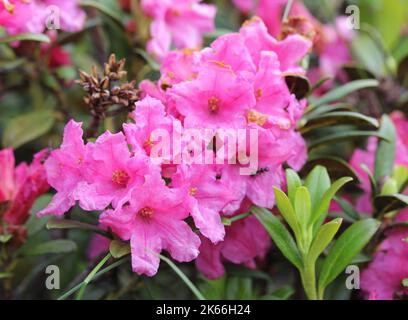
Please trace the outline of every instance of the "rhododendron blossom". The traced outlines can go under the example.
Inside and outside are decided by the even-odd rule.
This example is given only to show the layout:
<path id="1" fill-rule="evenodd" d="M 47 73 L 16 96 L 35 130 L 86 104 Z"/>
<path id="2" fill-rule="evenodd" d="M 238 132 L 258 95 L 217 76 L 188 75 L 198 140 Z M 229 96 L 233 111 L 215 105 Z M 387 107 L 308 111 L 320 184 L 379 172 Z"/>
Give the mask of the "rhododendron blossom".
<path id="1" fill-rule="evenodd" d="M 29 211 L 37 198 L 46 192 L 49 188 L 46 178 L 43 162 L 47 156 L 47 149 L 36 154 L 33 161 L 30 165 L 22 163 L 15 167 L 15 159 L 12 149 L 2 149 L 0 153 L 0 234 L 6 233 L 16 235 L 15 243 L 20 244 L 25 240 L 26 233 L 22 225 L 26 222 L 29 217 Z"/>
<path id="2" fill-rule="evenodd" d="M 152 38 L 149 42 L 147 47 L 148 51 L 152 53 L 160 60 L 170 51 L 172 45 L 179 49 L 188 48 L 197 48 L 201 46 L 203 33 L 214 31 L 214 20 L 216 12 L 215 6 L 201 3 L 201 0 L 143 0 L 141 3 L 144 13 L 153 18 L 150 28 Z"/>
<path id="3" fill-rule="evenodd" d="M 81 30 L 85 22 L 86 15 L 84 11 L 80 9 L 78 0 L 2 0 L 0 3 L 0 26 L 4 26 L 9 34 L 16 34 L 25 32 L 40 33 L 44 31 L 47 27 L 47 20 L 53 21 L 53 27 L 60 28 L 65 31 L 73 32 Z"/>
<path id="4" fill-rule="evenodd" d="M 152 176 L 148 176 L 144 185 L 133 190 L 134 196 L 132 196 L 128 204 L 117 210 L 106 210 L 101 217 L 101 223 L 105 226 L 110 228 L 124 240 L 130 240 L 132 255 L 132 267 L 135 272 L 152 276 L 157 272 L 160 260 L 158 254 L 163 250 L 167 250 L 174 259 L 181 262 L 194 260 L 197 256 L 200 239 L 183 220 L 189 215 L 189 211 L 185 204 L 188 190 L 184 188 L 168 188 L 162 179 Z"/>
<path id="5" fill-rule="evenodd" d="M 233 263 L 254 267 L 254 259 L 265 254 L 270 242 L 269 238 L 255 217 L 246 218 L 225 228 L 221 217 L 232 217 L 238 214 L 240 208 L 244 203 L 248 208 L 252 204 L 269 208 L 274 206 L 273 186 L 279 187 L 283 181 L 283 167 L 286 163 L 298 171 L 306 161 L 306 144 L 296 129 L 296 124 L 302 114 L 306 104 L 290 92 L 285 80 L 286 72 L 305 73 L 298 63 L 311 47 L 311 41 L 301 36 L 293 35 L 280 42 L 269 35 L 264 24 L 258 17 L 244 24 L 239 32 L 220 36 L 211 46 L 202 50 L 183 50 L 171 52 L 164 56 L 160 78 L 156 83 L 144 81 L 140 85 L 142 99 L 135 104 L 135 111 L 129 114 L 130 121 L 123 125 L 123 130 L 117 133 L 105 132 L 93 142 L 83 143 L 81 124 L 72 121 L 66 126 L 62 146 L 51 154 L 45 165 L 49 182 L 58 191 L 49 206 L 40 212 L 40 216 L 48 214 L 61 215 L 78 202 L 80 207 L 87 211 L 104 211 L 99 220 L 101 225 L 131 244 L 133 270 L 139 274 L 154 275 L 159 267 L 158 253 L 165 249 L 176 261 L 190 261 L 198 257 L 201 237 L 203 250 L 210 249 Z M 169 9 L 166 3 L 148 9 L 151 14 L 158 15 Z M 184 219 L 191 217 L 200 235 L 195 234 Z M 240 235 L 249 244 L 241 244 Z M 207 275 L 216 276 L 200 267 Z M 204 252 L 198 266 L 203 263 Z"/>

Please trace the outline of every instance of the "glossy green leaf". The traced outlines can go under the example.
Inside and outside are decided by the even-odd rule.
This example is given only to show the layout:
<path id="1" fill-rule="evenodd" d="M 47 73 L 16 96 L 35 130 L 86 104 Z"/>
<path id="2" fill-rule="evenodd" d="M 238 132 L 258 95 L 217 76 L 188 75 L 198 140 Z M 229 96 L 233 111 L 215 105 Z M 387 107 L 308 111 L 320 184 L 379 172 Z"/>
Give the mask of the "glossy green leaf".
<path id="1" fill-rule="evenodd" d="M 352 260 L 367 244 L 378 229 L 380 225 L 380 222 L 374 219 L 365 219 L 367 220 L 362 220 L 355 223 L 346 230 L 336 241 L 329 253 L 322 266 L 318 283 L 319 291 L 323 296 L 323 292 L 326 286 L 332 282 L 349 264 Z"/>
<path id="2" fill-rule="evenodd" d="M 315 263 L 318 258 L 323 252 L 334 238 L 340 227 L 342 223 L 342 219 L 338 218 L 327 223 L 321 226 L 318 231 L 313 241 L 308 254 L 308 263 Z"/>
<path id="3" fill-rule="evenodd" d="M 374 200 L 374 205 L 377 211 L 384 214 L 390 212 L 400 210 L 406 208 L 408 205 L 408 197 L 407 195 L 399 194 L 392 194 L 394 195 L 377 196 Z"/>
<path id="4" fill-rule="evenodd" d="M 26 255 L 34 255 L 51 254 L 68 253 L 77 250 L 77 246 L 75 242 L 74 242 L 70 240 L 60 239 L 58 240 L 53 240 L 46 242 L 44 242 L 34 247 L 24 251 L 25 256 Z"/>
<path id="5" fill-rule="evenodd" d="M 298 187 L 296 192 L 295 199 L 295 212 L 301 227 L 302 228 L 307 226 L 309 222 L 312 213 L 311 209 L 312 209 L 311 199 L 310 194 L 307 188 L 303 186 L 299 187 Z"/>
<path id="6" fill-rule="evenodd" d="M 395 158 L 396 150 L 396 130 L 394 125 L 392 121 L 388 115 L 383 115 L 381 123 L 381 127 L 379 133 L 387 139 L 385 140 L 379 141 L 376 153 L 375 164 L 374 177 L 377 182 L 384 177 L 391 176 L 393 170 Z"/>
<path id="7" fill-rule="evenodd" d="M 321 219 L 322 219 L 322 217 L 326 216 L 331 202 L 335 195 L 339 190 L 339 189 L 347 183 L 353 180 L 352 178 L 348 177 L 344 177 L 334 182 L 329 189 L 325 192 L 317 209 L 313 214 L 312 218 L 311 219 L 311 224 L 313 224 Z"/>
<path id="8" fill-rule="evenodd" d="M 332 179 L 338 179 L 345 176 L 349 176 L 353 178 L 357 184 L 360 180 L 360 177 L 354 168 L 346 161 L 340 158 L 333 156 L 320 156 L 316 157 L 310 157 L 307 163 L 303 166 L 302 172 L 309 172 L 314 168 L 319 165 L 325 167 L 329 173 Z"/>
<path id="9" fill-rule="evenodd" d="M 265 209 L 253 206 L 251 210 L 262 224 L 265 228 L 273 240 L 276 245 L 285 257 L 294 265 L 301 271 L 302 265 L 302 261 L 298 250 L 294 240 L 290 233 L 280 221 L 269 211 Z"/>
<path id="10" fill-rule="evenodd" d="M 50 38 L 44 34 L 28 33 L 20 33 L 16 35 L 11 35 L 0 38 L 0 44 L 16 42 L 17 41 L 34 41 L 41 42 L 50 43 Z"/>
<path id="11" fill-rule="evenodd" d="M 300 228 L 297 219 L 295 211 L 289 199 L 285 193 L 279 189 L 274 187 L 274 191 L 276 203 L 281 213 L 281 214 L 292 229 L 296 235 L 300 235 Z"/>
<path id="12" fill-rule="evenodd" d="M 118 259 L 130 253 L 131 251 L 129 243 L 126 243 L 118 240 L 114 240 L 110 242 L 109 250 L 111 254 L 114 258 Z"/>
<path id="13" fill-rule="evenodd" d="M 344 199 L 340 197 L 334 197 L 335 201 L 339 204 L 343 212 L 353 221 L 359 220 L 360 219 L 360 215 L 359 214 L 354 208 L 354 206 Z"/>
<path id="14" fill-rule="evenodd" d="M 312 104 L 313 108 L 336 101 L 340 100 L 346 96 L 354 92 L 362 89 L 369 88 L 378 87 L 379 83 L 377 80 L 369 79 L 363 80 L 358 80 L 350 82 L 332 90 L 321 97 L 316 101 Z"/>
<path id="15" fill-rule="evenodd" d="M 338 111 L 336 112 L 332 112 L 321 115 L 317 115 L 313 117 L 309 117 L 307 123 L 299 130 L 303 133 L 305 133 L 318 128 L 326 127 L 336 125 L 346 124 L 362 126 L 373 129 L 378 129 L 379 125 L 378 121 L 375 119 L 356 112 L 342 111 Z"/>
<path id="16" fill-rule="evenodd" d="M 388 140 L 385 136 L 380 133 L 376 131 L 361 131 L 355 130 L 357 131 L 351 130 L 353 131 L 338 132 L 321 137 L 310 142 L 308 147 L 310 151 L 311 150 L 324 145 L 331 144 L 337 142 L 351 140 L 364 138 L 371 137 L 377 137 L 384 140 Z"/>
<path id="17" fill-rule="evenodd" d="M 10 120 L 6 127 L 4 131 L 3 140 L 3 146 L 17 148 L 43 135 L 49 131 L 53 126 L 55 121 L 55 117 L 53 111 L 49 110 L 45 110 L 43 111 L 37 111 L 23 114 L 14 118 Z"/>
<path id="18" fill-rule="evenodd" d="M 296 191 L 298 187 L 302 185 L 302 184 L 301 180 L 299 176 L 295 171 L 291 169 L 287 169 L 286 171 L 286 175 L 288 190 L 288 196 L 292 204 L 294 204 Z"/>
<path id="19" fill-rule="evenodd" d="M 89 7 L 94 8 L 98 10 L 104 14 L 109 17 L 119 25 L 119 26 L 124 27 L 123 20 L 124 19 L 120 16 L 120 12 L 115 10 L 112 8 L 107 6 L 103 3 L 99 1 L 87 0 L 80 0 L 80 5 L 84 7 Z"/>
<path id="20" fill-rule="evenodd" d="M 325 167 L 318 165 L 309 173 L 305 181 L 305 185 L 308 190 L 310 194 L 312 206 L 312 212 L 314 212 L 319 204 L 321 199 L 326 191 L 330 188 L 331 183 L 330 178 L 327 171 Z"/>

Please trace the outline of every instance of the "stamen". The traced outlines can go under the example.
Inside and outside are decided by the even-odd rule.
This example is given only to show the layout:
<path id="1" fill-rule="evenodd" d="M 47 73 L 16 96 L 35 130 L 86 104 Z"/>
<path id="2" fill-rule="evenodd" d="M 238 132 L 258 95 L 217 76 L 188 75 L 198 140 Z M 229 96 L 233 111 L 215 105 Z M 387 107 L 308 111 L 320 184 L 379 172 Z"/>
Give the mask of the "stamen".
<path id="1" fill-rule="evenodd" d="M 122 170 L 115 170 L 112 175 L 112 182 L 121 187 L 126 187 L 130 179 L 129 175 L 126 172 Z"/>
<path id="2" fill-rule="evenodd" d="M 211 114 L 212 113 L 217 113 L 219 109 L 219 99 L 215 97 L 210 97 L 212 98 L 208 99 L 208 108 Z"/>
<path id="3" fill-rule="evenodd" d="M 142 218 L 147 219 L 151 218 L 153 216 L 154 212 L 155 211 L 151 208 L 149 207 L 145 207 L 141 209 L 138 212 L 138 213 Z"/>

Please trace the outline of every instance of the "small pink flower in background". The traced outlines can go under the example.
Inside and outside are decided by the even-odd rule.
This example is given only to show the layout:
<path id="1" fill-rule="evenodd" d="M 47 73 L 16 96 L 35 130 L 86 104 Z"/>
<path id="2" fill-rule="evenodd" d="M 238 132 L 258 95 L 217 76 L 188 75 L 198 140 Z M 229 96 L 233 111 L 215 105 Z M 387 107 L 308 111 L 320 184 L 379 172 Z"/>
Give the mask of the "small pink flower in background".
<path id="1" fill-rule="evenodd" d="M 245 112 L 255 105 L 255 98 L 252 92 L 250 83 L 246 80 L 234 73 L 229 65 L 226 65 L 221 62 L 213 61 L 215 62 L 209 62 L 202 67 L 198 76 L 194 81 L 179 83 L 167 91 L 172 98 L 179 113 L 185 117 L 183 125 L 187 128 L 206 128 L 210 129 L 225 128 L 243 128 L 246 122 L 245 117 Z"/>
<path id="2" fill-rule="evenodd" d="M 22 163 L 15 167 L 14 153 L 12 149 L 4 149 L 0 151 L 0 205 L 4 208 L 0 209 L 5 211 L 0 213 L 4 221 L 10 225 L 19 226 L 25 223 L 29 216 L 29 212 L 35 200 L 49 189 L 43 164 L 47 154 L 46 150 L 40 152 L 35 155 L 33 161 L 30 165 Z"/>
<path id="3" fill-rule="evenodd" d="M 252 58 L 255 65 L 258 66 L 260 61 L 262 52 L 266 50 L 275 52 L 278 57 L 280 65 L 280 70 L 283 72 L 287 72 L 304 74 L 304 70 L 297 65 L 303 57 L 309 52 L 312 46 L 312 42 L 303 36 L 297 35 L 291 35 L 281 41 L 278 41 L 269 34 L 263 21 L 259 17 L 255 17 L 244 23 L 239 32 L 243 38 L 246 46 Z"/>
<path id="4" fill-rule="evenodd" d="M 3 26 L 9 34 L 16 34 L 25 32 L 40 33 L 46 29 L 46 23 L 48 18 L 53 17 L 53 15 L 59 15 L 60 26 L 63 31 L 74 32 L 81 30 L 85 22 L 86 16 L 85 12 L 79 7 L 79 2 L 76 0 L 32 0 L 28 1 L 22 0 L 4 0 L 0 2 L 0 26 Z M 51 5 L 59 8 L 58 12 L 50 11 Z M 54 22 L 58 21 L 57 17 Z"/>
<path id="5" fill-rule="evenodd" d="M 155 55 L 157 59 L 161 60 L 170 49 L 173 44 L 177 49 L 192 48 L 199 48 L 202 44 L 203 33 L 214 31 L 214 21 L 216 10 L 216 6 L 201 3 L 201 0 L 142 0 L 142 9 L 145 14 L 153 18 L 151 25 L 151 34 L 152 38 L 149 42 L 147 47 L 148 51 Z"/>
<path id="6" fill-rule="evenodd" d="M 48 206 L 48 207 L 39 212 L 37 216 L 52 215 L 61 216 L 71 208 L 79 198 L 77 191 L 79 184 L 85 180 L 84 175 L 84 165 L 87 159 L 89 148 L 85 146 L 82 136 L 83 136 L 82 123 L 78 123 L 72 120 L 65 127 L 64 132 L 63 141 L 59 149 L 52 151 L 44 166 L 46 171 L 48 182 L 57 192 Z"/>
<path id="7" fill-rule="evenodd" d="M 9 34 L 16 34 L 25 32 L 40 33 L 44 30 L 46 13 L 43 5 L 36 1 L 10 0 L 0 1 L 0 26 L 4 27 Z"/>
<path id="8" fill-rule="evenodd" d="M 127 205 L 114 211 L 109 209 L 103 213 L 100 219 L 101 224 L 111 229 L 124 240 L 130 240 L 132 255 L 132 267 L 134 272 L 151 276 L 156 275 L 160 260 L 157 254 L 164 250 L 168 251 L 172 258 L 180 262 L 186 262 L 194 260 L 197 256 L 200 243 L 199 238 L 183 220 L 189 216 L 189 211 L 185 204 L 188 193 L 188 189 L 169 189 L 161 178 L 149 176 L 144 185 L 133 190 L 134 194 Z"/>
<path id="9" fill-rule="evenodd" d="M 408 288 L 403 286 L 403 280 L 408 278 L 408 233 L 406 229 L 402 228 L 400 229 L 392 230 L 381 244 L 368 267 L 362 274 L 361 279 L 361 288 L 370 300 L 390 300 L 408 295 Z"/>
<path id="10" fill-rule="evenodd" d="M 230 226 L 226 227 L 226 231 L 225 240 L 215 245 L 205 238 L 201 238 L 200 254 L 196 261 L 196 265 L 199 271 L 203 273 L 208 279 L 215 279 L 221 277 L 225 272 L 223 262 L 226 261 L 236 264 L 243 264 L 249 268 L 255 268 L 256 264 L 255 259 L 264 257 L 271 245 L 271 241 L 269 236 L 258 220 L 254 216 L 250 216 L 241 220 L 236 221 Z M 248 212 L 251 203 L 245 199 L 241 208 L 233 215 L 236 215 L 244 212 Z"/>
<path id="11" fill-rule="evenodd" d="M 164 58 L 160 68 L 161 76 L 159 83 L 159 85 L 163 88 L 179 83 L 183 81 L 193 80 L 197 76 L 199 67 L 201 63 L 201 56 L 199 51 L 190 49 L 183 49 L 169 52 Z"/>

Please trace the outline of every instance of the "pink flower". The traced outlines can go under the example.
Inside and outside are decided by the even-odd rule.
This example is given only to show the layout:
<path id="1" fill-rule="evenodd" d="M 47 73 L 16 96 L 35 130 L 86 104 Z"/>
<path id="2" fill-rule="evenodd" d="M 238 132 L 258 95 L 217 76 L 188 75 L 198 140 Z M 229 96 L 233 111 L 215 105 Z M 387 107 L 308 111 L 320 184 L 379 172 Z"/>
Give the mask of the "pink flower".
<path id="1" fill-rule="evenodd" d="M 42 163 L 47 154 L 46 150 L 40 152 L 35 155 L 32 164 L 21 163 L 15 168 L 15 161 L 12 149 L 4 149 L 0 151 L 0 207 L 0 211 L 4 210 L 1 215 L 7 224 L 18 226 L 25 223 L 29 216 L 29 212 L 35 200 L 50 188 L 46 180 L 45 170 Z"/>
<path id="2" fill-rule="evenodd" d="M 94 210 L 103 210 L 111 203 L 115 209 L 129 200 L 132 191 L 135 187 L 143 184 L 147 174 L 161 175 L 159 167 L 152 165 L 149 158 L 142 154 L 138 153 L 132 156 L 125 137 L 123 133 L 112 134 L 109 132 L 104 132 L 90 148 L 89 154 L 85 165 L 84 172 L 85 180 L 79 184 L 77 189 L 78 199 L 82 208 L 89 211 Z"/>
<path id="3" fill-rule="evenodd" d="M 133 152 L 145 154 L 151 156 L 152 160 L 156 160 L 155 157 L 159 156 L 168 162 L 170 162 L 172 153 L 172 147 L 173 127 L 181 129 L 181 123 L 176 119 L 166 114 L 165 107 L 160 100 L 146 96 L 144 99 L 136 103 L 136 109 L 130 116 L 135 122 L 135 124 L 124 124 L 123 126 L 127 141 L 131 146 Z M 151 155 L 151 149 L 158 145 L 159 143 L 169 145 L 168 154 Z M 169 140 L 162 140 L 166 138 L 160 137 L 158 129 L 163 131 L 163 133 L 168 133 Z"/>
<path id="4" fill-rule="evenodd" d="M 184 165 L 180 165 L 176 174 L 172 176 L 172 185 L 175 187 L 187 187 L 189 191 L 189 196 L 188 198 L 191 209 L 191 214 L 194 220 L 195 224 L 203 235 L 208 238 L 214 243 L 222 241 L 225 233 L 220 214 L 222 212 L 231 214 L 238 209 L 245 195 L 245 184 L 237 178 L 237 175 L 233 167 L 228 165 L 194 165 L 190 166 Z"/>
<path id="5" fill-rule="evenodd" d="M 255 268 L 256 264 L 255 259 L 264 257 L 270 246 L 271 242 L 269 236 L 263 227 L 254 215 L 232 223 L 232 225 L 226 228 L 226 234 L 225 239 L 222 243 L 213 244 L 205 238 L 201 238 L 202 242 L 200 248 L 200 254 L 195 262 L 197 267 L 208 279 L 215 279 L 221 277 L 225 272 L 223 261 L 228 261 L 237 264 L 243 264 L 249 268 Z M 249 202 L 244 202 L 243 207 L 235 214 L 245 212 L 245 209 L 249 209 Z"/>
<path id="6" fill-rule="evenodd" d="M 263 51 L 272 51 L 276 53 L 280 64 L 280 70 L 284 72 L 298 73 L 301 74 L 305 71 L 297 65 L 303 57 L 308 53 L 312 46 L 312 42 L 303 36 L 297 35 L 291 35 L 281 41 L 277 41 L 276 39 L 269 35 L 266 27 L 263 21 L 257 17 L 255 17 L 246 22 L 240 29 L 240 33 L 244 40 L 245 44 L 249 51 L 255 65 L 258 66 Z"/>
<path id="7" fill-rule="evenodd" d="M 105 226 L 111 228 L 122 240 L 130 240 L 133 272 L 152 276 L 156 274 L 158 269 L 160 260 L 158 254 L 163 250 L 168 251 L 173 258 L 180 262 L 187 262 L 196 258 L 198 254 L 198 248 L 200 244 L 200 239 L 183 220 L 188 217 L 189 211 L 185 204 L 187 193 L 187 189 L 171 189 L 165 186 L 164 181 L 160 178 L 149 176 L 144 185 L 133 190 L 133 194 L 128 205 L 116 210 L 107 210 L 101 215 L 100 222 Z"/>
<path id="8" fill-rule="evenodd" d="M 408 288 L 403 286 L 402 281 L 408 278 L 408 243 L 406 239 L 408 238 L 408 233 L 406 229 L 402 228 L 400 229 L 392 230 L 381 244 L 374 256 L 373 260 L 362 274 L 361 281 L 361 288 L 370 300 L 391 300 L 398 297 L 402 298 L 408 296 Z"/>
<path id="9" fill-rule="evenodd" d="M 185 118 L 184 125 L 187 128 L 206 128 L 210 129 L 225 128 L 241 128 L 245 126 L 245 112 L 255 105 L 255 98 L 252 92 L 250 83 L 232 71 L 231 67 L 220 62 L 209 62 L 202 67 L 198 76 L 195 80 L 178 84 L 168 90 L 169 95 L 173 98 L 177 109 Z"/>
<path id="10" fill-rule="evenodd" d="M 25 32 L 40 33 L 44 30 L 45 26 L 44 21 L 46 14 L 44 6 L 37 1 L 31 1 L 29 2 L 21 0 L 8 0 L 0 2 L 0 26 L 4 26 L 8 34 L 16 34 Z"/>
<path id="11" fill-rule="evenodd" d="M 162 59 L 170 49 L 171 44 L 180 49 L 187 48 L 196 48 L 202 46 L 202 34 L 206 32 L 210 32 L 214 30 L 214 20 L 216 12 L 215 6 L 201 3 L 201 0 L 142 0 L 142 8 L 145 13 L 154 19 L 150 26 L 152 39 L 148 44 L 148 51 L 154 54 L 158 59 Z"/>
<path id="12" fill-rule="evenodd" d="M 85 22 L 86 15 L 84 11 L 80 9 L 79 5 L 77 0 L 33 0 L 29 1 L 19 0 L 3 0 L 0 4 L 0 25 L 5 27 L 5 28 L 9 34 L 16 34 L 25 32 L 42 33 L 46 28 L 47 19 L 55 16 L 54 22 L 60 22 L 61 29 L 65 31 L 73 32 L 81 30 Z M 53 9 L 59 8 L 58 12 Z"/>
<path id="13" fill-rule="evenodd" d="M 37 216 L 52 215 L 61 216 L 74 206 L 79 197 L 77 190 L 80 183 L 84 181 L 84 165 L 87 159 L 88 152 L 89 148 L 85 146 L 82 136 L 83 136 L 82 123 L 78 123 L 72 120 L 66 126 L 64 130 L 63 142 L 59 149 L 53 151 L 45 163 L 45 168 L 48 182 L 57 192 L 48 206 L 48 207 L 39 212 Z"/>

